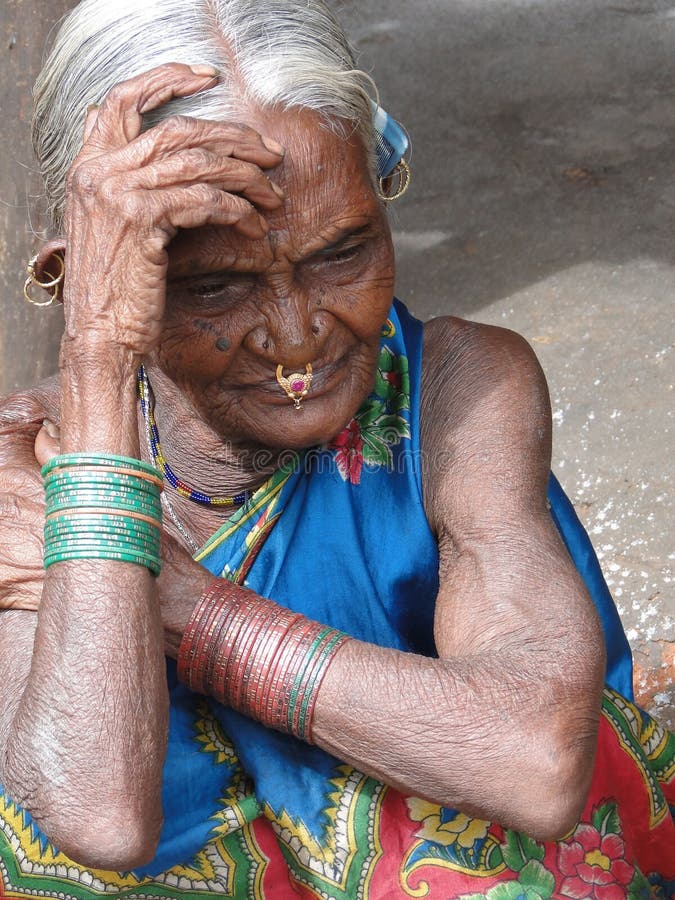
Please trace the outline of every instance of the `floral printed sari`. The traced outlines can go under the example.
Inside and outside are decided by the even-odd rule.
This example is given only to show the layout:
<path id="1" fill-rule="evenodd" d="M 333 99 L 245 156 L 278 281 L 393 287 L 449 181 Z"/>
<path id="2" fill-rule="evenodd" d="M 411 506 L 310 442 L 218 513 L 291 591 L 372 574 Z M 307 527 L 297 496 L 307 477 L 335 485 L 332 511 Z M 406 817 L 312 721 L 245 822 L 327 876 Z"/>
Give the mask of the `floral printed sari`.
<path id="1" fill-rule="evenodd" d="M 675 888 L 675 829 L 667 801 L 675 802 L 675 740 L 631 702 L 631 665 L 627 642 L 588 540 L 558 482 L 552 477 L 549 489 L 550 512 L 601 614 L 608 651 L 607 688 L 604 695 L 594 779 L 588 801 L 577 826 L 560 841 L 547 843 L 398 792 L 321 751 L 285 735 L 274 733 L 230 710 L 192 694 L 176 681 L 174 664 L 167 664 L 171 701 L 170 735 L 163 785 L 165 824 L 156 858 L 147 867 L 125 874 L 78 867 L 52 846 L 27 813 L 0 792 L 0 897 L 89 900 L 102 897 L 206 899 L 215 895 L 246 900 L 400 900 L 423 897 L 432 900 L 606 900 L 667 898 Z M 328 447 L 294 455 L 196 555 L 211 572 L 241 583 L 296 610 L 369 642 L 433 656 L 433 606 L 438 588 L 438 551 L 423 511 L 419 437 L 419 388 L 421 364 L 421 325 L 397 302 L 384 330 L 375 390 L 345 429 Z"/>

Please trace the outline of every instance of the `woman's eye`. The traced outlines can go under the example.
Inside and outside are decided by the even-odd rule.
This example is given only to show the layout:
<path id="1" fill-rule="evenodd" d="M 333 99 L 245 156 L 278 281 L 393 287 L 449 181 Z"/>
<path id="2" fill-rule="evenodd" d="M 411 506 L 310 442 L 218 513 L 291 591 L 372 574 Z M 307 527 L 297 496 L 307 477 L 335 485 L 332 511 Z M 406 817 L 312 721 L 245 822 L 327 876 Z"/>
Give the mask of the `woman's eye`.
<path id="1" fill-rule="evenodd" d="M 342 263 L 354 260 L 361 252 L 363 245 L 353 245 L 355 246 L 346 247 L 332 252 L 324 256 L 323 260 L 330 263 Z"/>
<path id="2" fill-rule="evenodd" d="M 238 299 L 246 295 L 250 288 L 251 282 L 250 278 L 243 278 L 235 276 L 226 276 L 204 281 L 193 282 L 188 286 L 187 290 L 190 295 L 200 300 L 213 301 Z"/>
<path id="3" fill-rule="evenodd" d="M 218 282 L 216 283 L 209 283 L 194 285 L 189 291 L 194 295 L 206 299 L 218 297 L 220 295 L 227 289 L 228 285 L 224 282 Z"/>

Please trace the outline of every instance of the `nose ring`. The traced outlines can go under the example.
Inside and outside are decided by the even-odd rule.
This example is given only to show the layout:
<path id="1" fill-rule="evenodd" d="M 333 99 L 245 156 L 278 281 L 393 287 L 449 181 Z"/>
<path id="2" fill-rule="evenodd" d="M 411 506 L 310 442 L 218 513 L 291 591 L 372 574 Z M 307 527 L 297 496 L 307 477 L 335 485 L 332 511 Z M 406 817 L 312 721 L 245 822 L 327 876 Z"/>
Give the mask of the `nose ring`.
<path id="1" fill-rule="evenodd" d="M 297 373 L 292 373 L 289 377 L 283 376 L 283 364 L 278 364 L 276 371 L 276 378 L 279 384 L 282 389 L 293 403 L 296 410 L 300 410 L 302 400 L 308 393 L 311 387 L 312 377 L 312 366 L 308 362 L 305 374 Z"/>

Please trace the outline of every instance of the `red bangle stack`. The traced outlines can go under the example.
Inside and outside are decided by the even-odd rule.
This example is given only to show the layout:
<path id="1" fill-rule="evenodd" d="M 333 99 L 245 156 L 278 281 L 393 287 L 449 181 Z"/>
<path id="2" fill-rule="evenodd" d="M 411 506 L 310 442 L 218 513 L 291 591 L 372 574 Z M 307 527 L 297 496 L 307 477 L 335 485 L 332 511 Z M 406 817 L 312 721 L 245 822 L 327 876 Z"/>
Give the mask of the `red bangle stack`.
<path id="1" fill-rule="evenodd" d="M 196 692 L 211 695 L 219 701 L 271 728 L 292 734 L 311 743 L 313 714 L 317 695 L 324 676 L 337 651 L 348 638 L 344 633 L 310 620 L 226 580 L 218 578 L 204 594 L 197 605 L 184 633 L 178 656 L 178 678 Z"/>

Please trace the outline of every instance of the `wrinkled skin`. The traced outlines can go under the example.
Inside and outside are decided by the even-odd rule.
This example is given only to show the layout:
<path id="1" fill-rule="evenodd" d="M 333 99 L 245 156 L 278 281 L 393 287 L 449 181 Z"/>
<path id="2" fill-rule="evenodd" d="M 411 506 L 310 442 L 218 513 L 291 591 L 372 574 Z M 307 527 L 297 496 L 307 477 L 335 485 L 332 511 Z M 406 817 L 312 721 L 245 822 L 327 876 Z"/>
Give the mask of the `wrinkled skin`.
<path id="1" fill-rule="evenodd" d="M 144 454 L 135 395 L 135 371 L 144 359 L 156 397 L 156 414 L 165 453 L 179 475 L 209 492 L 232 493 L 259 485 L 275 467 L 279 451 L 326 442 L 344 426 L 372 386 L 380 332 L 393 296 L 393 259 L 388 225 L 372 185 L 362 145 L 331 133 L 311 112 L 246 110 L 246 126 L 175 119 L 141 134 L 141 112 L 207 87 L 214 75 L 172 64 L 118 86 L 87 119 L 83 147 L 69 175 L 65 236 L 42 251 L 41 266 L 56 245 L 66 248 L 65 328 L 58 383 L 14 398 L 0 408 L 0 584 L 3 626 L 0 632 L 0 679 L 8 687 L 0 701 L 0 780 L 13 798 L 26 805 L 53 841 L 79 863 L 126 870 L 152 857 L 161 825 L 161 764 L 166 743 L 167 705 L 164 652 L 175 656 L 186 621 L 211 577 L 193 561 L 174 525 L 166 524 L 163 573 L 157 582 L 141 567 L 105 561 L 73 561 L 42 570 L 40 556 L 42 514 L 38 466 L 58 450 Z M 597 616 L 546 512 L 545 490 L 550 461 L 550 412 L 544 378 L 526 342 L 509 332 L 441 318 L 425 328 L 422 398 L 425 508 L 439 545 L 441 578 L 433 632 L 440 658 L 429 659 L 351 640 L 338 652 L 317 694 L 313 734 L 319 746 L 396 788 L 547 838 L 569 830 L 583 804 L 591 775 L 604 665 Z M 176 515 L 197 544 L 219 525 L 219 516 L 172 495 Z M 311 362 L 316 378 L 300 412 L 276 385 L 275 370 L 301 371 Z"/>
<path id="2" fill-rule="evenodd" d="M 285 132 L 287 156 L 274 175 L 282 180 L 289 200 L 266 216 L 272 230 L 258 241 L 231 230 L 202 229 L 182 233 L 172 246 L 165 322 L 157 355 L 158 364 L 220 438 L 236 443 L 246 439 L 265 448 L 305 447 L 328 440 L 344 426 L 373 385 L 381 329 L 391 305 L 393 290 L 393 258 L 389 232 L 382 206 L 374 194 L 363 152 L 319 126 L 315 114 L 294 112 L 295 128 Z M 296 412 L 276 381 L 275 370 L 280 362 L 285 370 L 304 372 L 307 362 L 313 365 L 312 389 L 301 410 Z M 325 173 L 339 171 L 350 190 L 334 191 Z M 276 130 L 274 117 L 254 123 L 266 133 Z"/>

